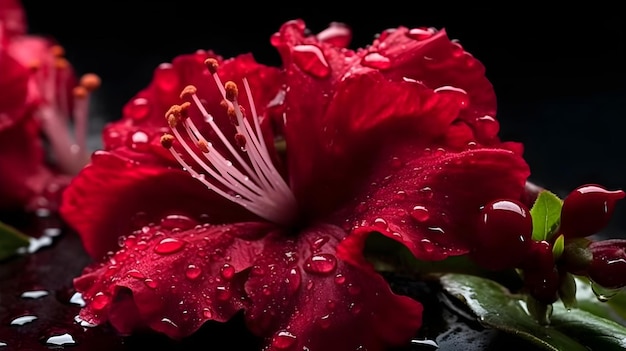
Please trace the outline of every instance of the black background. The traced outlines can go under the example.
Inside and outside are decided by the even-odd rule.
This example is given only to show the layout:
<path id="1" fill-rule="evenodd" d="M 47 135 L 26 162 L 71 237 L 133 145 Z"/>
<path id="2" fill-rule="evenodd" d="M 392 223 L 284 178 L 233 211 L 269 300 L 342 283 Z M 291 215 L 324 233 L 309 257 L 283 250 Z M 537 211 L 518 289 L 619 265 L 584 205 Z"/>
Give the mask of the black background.
<path id="1" fill-rule="evenodd" d="M 504 139 L 520 141 L 526 145 L 526 158 L 533 172 L 531 179 L 563 196 L 575 187 L 584 183 L 599 183 L 611 188 L 626 188 L 626 81 L 625 68 L 626 64 L 624 28 L 626 17 L 618 2 L 608 5 L 601 2 L 592 2 L 549 8 L 547 3 L 508 2 L 503 6 L 491 7 L 473 3 L 383 1 L 327 4 L 317 1 L 282 3 L 258 2 L 250 5 L 245 2 L 178 1 L 69 1 L 25 0 L 25 4 L 31 33 L 51 35 L 66 48 L 67 56 L 79 73 L 96 72 L 103 78 L 103 87 L 97 94 L 96 114 L 107 120 L 117 119 L 124 103 L 149 82 L 153 69 L 161 62 L 169 61 L 178 54 L 192 52 L 199 48 L 212 49 L 225 57 L 251 51 L 261 63 L 279 65 L 279 58 L 268 39 L 287 19 L 302 18 L 313 32 L 321 31 L 332 21 L 345 22 L 354 30 L 353 48 L 365 46 L 382 30 L 401 25 L 411 27 L 426 26 L 446 29 L 451 38 L 459 39 L 464 48 L 484 63 L 498 96 L 501 135 Z M 620 204 L 607 236 L 626 235 L 626 204 Z"/>

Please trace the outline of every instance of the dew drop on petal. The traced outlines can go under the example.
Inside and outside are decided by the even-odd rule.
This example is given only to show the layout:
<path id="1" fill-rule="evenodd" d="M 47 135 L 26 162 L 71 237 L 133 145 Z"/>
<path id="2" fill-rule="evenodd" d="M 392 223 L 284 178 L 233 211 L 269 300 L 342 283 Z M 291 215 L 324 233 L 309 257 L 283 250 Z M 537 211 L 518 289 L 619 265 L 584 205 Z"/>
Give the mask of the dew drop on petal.
<path id="1" fill-rule="evenodd" d="M 21 294 L 20 297 L 27 299 L 37 299 L 49 295 L 49 292 L 45 290 L 32 290 L 30 291 L 26 291 Z"/>
<path id="2" fill-rule="evenodd" d="M 322 236 L 312 241 L 311 245 L 311 249 L 312 251 L 316 251 L 320 249 L 324 244 L 328 242 L 330 238 L 327 236 Z"/>
<path id="3" fill-rule="evenodd" d="M 322 329 L 326 329 L 330 327 L 331 323 L 331 318 L 330 313 L 319 318 L 318 322 L 320 326 Z"/>
<path id="4" fill-rule="evenodd" d="M 178 239 L 174 238 L 164 238 L 155 246 L 154 251 L 159 254 L 171 254 L 179 251 L 184 247 L 184 242 Z"/>
<path id="5" fill-rule="evenodd" d="M 480 132 L 481 136 L 485 138 L 491 138 L 496 137 L 499 132 L 500 127 L 499 123 L 496 119 L 488 115 L 476 118 L 477 127 Z"/>
<path id="6" fill-rule="evenodd" d="M 348 46 L 350 42 L 352 37 L 352 33 L 350 29 L 346 24 L 338 22 L 331 22 L 329 27 L 322 31 L 317 34 L 317 40 L 328 43 L 334 46 L 343 48 Z"/>
<path id="7" fill-rule="evenodd" d="M 185 272 L 185 277 L 189 279 L 190 280 L 194 280 L 200 277 L 200 276 L 202 272 L 201 268 L 193 264 L 191 264 L 186 267 Z"/>
<path id="8" fill-rule="evenodd" d="M 293 267 L 289 272 L 287 279 L 288 279 L 288 283 L 287 287 L 289 292 L 292 293 L 296 292 L 300 287 L 301 283 L 301 275 L 300 271 L 297 267 Z"/>
<path id="9" fill-rule="evenodd" d="M 165 229 L 172 230 L 176 229 L 183 230 L 187 230 L 195 227 L 198 223 L 190 217 L 182 215 L 169 215 L 165 217 L 160 221 L 161 228 L 162 227 Z"/>
<path id="10" fill-rule="evenodd" d="M 385 219 L 381 218 L 376 218 L 374 221 L 374 226 L 382 230 L 386 230 L 388 229 L 388 225 Z"/>
<path id="11" fill-rule="evenodd" d="M 426 207 L 419 205 L 415 205 L 410 212 L 411 217 L 417 221 L 422 223 L 428 221 L 428 220 L 430 216 L 428 209 Z"/>
<path id="12" fill-rule="evenodd" d="M 145 279 L 145 278 L 144 274 L 143 274 L 137 270 L 133 269 L 134 270 L 129 270 L 127 273 L 128 276 L 131 277 L 139 279 Z"/>
<path id="13" fill-rule="evenodd" d="M 203 317 L 207 319 L 211 319 L 213 317 L 213 313 L 212 313 L 211 309 L 207 308 L 203 308 L 202 313 Z"/>
<path id="14" fill-rule="evenodd" d="M 590 283 L 592 291 L 596 297 L 599 302 L 607 302 L 619 293 L 622 289 L 616 289 L 606 288 L 598 284 L 592 280 L 590 280 Z"/>
<path id="15" fill-rule="evenodd" d="M 318 78 L 326 78 L 330 73 L 330 68 L 323 53 L 320 48 L 314 45 L 306 44 L 302 45 L 297 45 L 293 47 L 293 53 L 292 53 L 294 62 L 301 70 Z"/>
<path id="16" fill-rule="evenodd" d="M 314 274 L 329 274 L 333 272 L 336 268 L 337 264 L 337 260 L 335 256 L 331 254 L 325 253 L 312 255 L 308 258 L 305 263 L 304 268 L 307 272 Z"/>
<path id="17" fill-rule="evenodd" d="M 276 349 L 281 350 L 287 350 L 291 349 L 296 345 L 297 337 L 293 334 L 285 330 L 283 330 L 276 333 L 272 339 L 271 346 Z"/>
<path id="18" fill-rule="evenodd" d="M 435 249 L 435 245 L 428 239 L 422 239 L 420 242 L 421 247 L 424 252 L 428 253 L 432 253 Z"/>
<path id="19" fill-rule="evenodd" d="M 405 191 L 401 190 L 399 191 L 397 191 L 393 196 L 394 200 L 399 201 L 406 199 L 407 195 L 407 193 Z"/>
<path id="20" fill-rule="evenodd" d="M 152 289 L 154 289 L 159 285 L 153 279 L 147 278 L 144 280 L 144 284 L 148 287 Z"/>
<path id="21" fill-rule="evenodd" d="M 123 111 L 123 115 L 132 119 L 136 121 L 140 121 L 145 119 L 149 115 L 150 111 L 150 105 L 147 99 L 143 98 L 136 98 L 125 106 Z"/>
<path id="22" fill-rule="evenodd" d="M 361 287 L 357 285 L 353 284 L 349 284 L 348 287 L 348 292 L 352 295 L 357 295 L 361 293 Z"/>
<path id="23" fill-rule="evenodd" d="M 340 285 L 344 284 L 346 280 L 345 276 L 341 274 L 337 274 L 335 277 L 335 283 Z"/>
<path id="24" fill-rule="evenodd" d="M 459 103 L 462 108 L 467 108 L 469 105 L 469 97 L 466 91 L 463 89 L 451 86 L 442 86 L 433 90 L 435 91 L 433 92 L 452 95 L 459 99 Z"/>
<path id="25" fill-rule="evenodd" d="M 228 286 L 217 286 L 216 289 L 216 296 L 219 301 L 226 301 L 231 298 L 232 294 Z"/>
<path id="26" fill-rule="evenodd" d="M 235 268 L 231 265 L 227 263 L 225 263 L 220 269 L 220 275 L 223 279 L 227 280 L 231 280 L 234 276 L 236 272 L 235 273 Z"/>
<path id="27" fill-rule="evenodd" d="M 98 292 L 93 298 L 90 304 L 93 309 L 97 310 L 101 310 L 103 309 L 110 303 L 111 299 L 110 297 L 102 292 Z"/>
<path id="28" fill-rule="evenodd" d="M 429 187 L 424 187 L 419 190 L 419 193 L 427 199 L 431 199 L 433 196 L 433 190 Z"/>
<path id="29" fill-rule="evenodd" d="M 377 69 L 383 70 L 391 68 L 391 62 L 389 58 L 382 55 L 376 52 L 371 52 L 364 57 L 361 61 L 361 65 L 372 68 Z"/>
<path id="30" fill-rule="evenodd" d="M 153 76 L 153 80 L 156 85 L 161 91 L 170 92 L 179 89 L 179 78 L 177 73 L 172 64 L 168 63 L 162 63 L 156 69 Z"/>
<path id="31" fill-rule="evenodd" d="M 413 28 L 412 30 L 411 28 L 407 34 L 408 38 L 409 37 L 416 40 L 424 40 L 430 38 L 433 34 L 433 32 L 427 28 Z"/>

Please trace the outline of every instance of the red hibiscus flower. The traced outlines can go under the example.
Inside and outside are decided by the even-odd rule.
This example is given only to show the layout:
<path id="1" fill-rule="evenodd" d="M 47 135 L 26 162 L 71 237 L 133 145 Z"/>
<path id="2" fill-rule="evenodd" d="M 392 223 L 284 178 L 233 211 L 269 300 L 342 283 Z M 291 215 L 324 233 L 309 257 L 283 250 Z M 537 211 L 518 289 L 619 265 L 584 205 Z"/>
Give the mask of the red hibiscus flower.
<path id="1" fill-rule="evenodd" d="M 99 85 L 99 79 L 93 74 L 86 75 L 76 88 L 74 73 L 65 59 L 61 48 L 49 39 L 25 34 L 26 27 L 23 10 L 18 2 L 11 0 L 1 0 L 0 5 L 0 167 L 0 209 L 56 206 L 48 202 L 58 195 L 60 187 L 67 183 L 68 176 L 76 173 L 89 161 L 85 140 L 89 97 L 88 92 Z M 73 137 L 66 125 L 73 115 L 75 128 Z M 47 155 L 44 140 L 52 146 L 53 154 Z M 54 166 L 48 161 L 54 161 Z"/>
<path id="2" fill-rule="evenodd" d="M 242 310 L 250 330 L 264 338 L 267 350 L 379 350 L 406 343 L 421 325 L 422 306 L 415 300 L 395 294 L 362 254 L 367 235 L 378 232 L 404 245 L 420 260 L 437 260 L 469 252 L 481 206 L 499 198 L 522 199 L 528 171 L 517 144 L 501 143 L 497 137 L 495 95 L 480 63 L 447 37 L 445 31 L 401 28 L 385 32 L 369 47 L 355 51 L 345 48 L 350 38 L 350 29 L 336 24 L 316 36 L 307 34 L 303 21 L 290 21 L 270 39 L 283 57 L 284 69 L 261 66 L 248 54 L 225 60 L 211 52 L 199 51 L 158 67 L 151 84 L 124 107 L 124 117 L 104 130 L 105 150 L 94 153 L 91 164 L 84 168 L 64 193 L 61 214 L 80 234 L 87 252 L 97 260 L 74 283 L 87 303 L 79 317 L 93 324 L 109 322 L 123 334 L 146 326 L 176 339 L 191 334 L 207 321 L 226 321 Z"/>

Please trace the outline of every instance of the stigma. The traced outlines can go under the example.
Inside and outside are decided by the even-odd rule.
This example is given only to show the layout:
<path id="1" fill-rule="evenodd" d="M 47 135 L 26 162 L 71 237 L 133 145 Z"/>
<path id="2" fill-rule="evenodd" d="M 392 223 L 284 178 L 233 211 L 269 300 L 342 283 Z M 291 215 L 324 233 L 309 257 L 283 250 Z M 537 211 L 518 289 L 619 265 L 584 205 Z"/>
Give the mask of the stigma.
<path id="1" fill-rule="evenodd" d="M 292 225 L 297 216 L 297 203 L 293 193 L 274 165 L 262 133 L 259 120 L 248 82 L 243 78 L 243 83 L 249 108 L 250 118 L 246 117 L 246 110 L 238 103 L 239 89 L 236 83 L 229 81 L 223 84 L 218 74 L 218 62 L 214 59 L 207 59 L 205 63 L 222 96 L 222 105 L 235 132 L 230 139 L 216 123 L 212 115 L 206 109 L 198 96 L 196 87 L 192 85 L 185 87 L 179 96 L 186 101 L 179 105 L 174 105 L 166 112 L 165 117 L 172 133 L 163 135 L 160 143 L 170 151 L 179 164 L 196 179 L 212 191 L 229 200 L 243 207 L 262 218 L 280 225 Z M 214 132 L 212 141 L 203 135 L 189 116 L 189 111 L 192 107 L 197 109 Z M 194 161 L 197 169 L 192 168 L 188 161 L 189 157 Z"/>
<path id="2" fill-rule="evenodd" d="M 87 145 L 88 123 L 90 100 L 92 92 L 100 86 L 101 80 L 97 75 L 90 73 L 83 75 L 76 86 L 69 86 L 72 79 L 72 72 L 69 64 L 64 55 L 64 51 L 61 46 L 55 45 L 50 47 L 50 55 L 41 62 L 33 62 L 30 66 L 33 73 L 33 82 L 39 93 L 37 99 L 38 107 L 35 113 L 41 123 L 42 129 L 50 145 L 53 161 L 63 173 L 70 175 L 76 174 L 87 164 L 90 155 Z"/>

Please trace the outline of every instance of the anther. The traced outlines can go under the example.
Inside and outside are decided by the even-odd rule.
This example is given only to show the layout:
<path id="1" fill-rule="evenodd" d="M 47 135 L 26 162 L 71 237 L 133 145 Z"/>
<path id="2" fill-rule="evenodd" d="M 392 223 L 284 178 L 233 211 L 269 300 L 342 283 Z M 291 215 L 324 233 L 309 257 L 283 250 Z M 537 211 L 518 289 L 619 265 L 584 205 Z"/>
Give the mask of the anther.
<path id="1" fill-rule="evenodd" d="M 182 91 L 180 94 L 180 98 L 183 99 L 197 93 L 197 88 L 193 85 L 187 85 Z"/>
<path id="2" fill-rule="evenodd" d="M 59 45 L 54 45 L 50 47 L 50 53 L 54 56 L 58 58 L 62 57 L 65 55 L 65 51 L 63 47 Z"/>
<path id="3" fill-rule="evenodd" d="M 235 83 L 231 81 L 229 81 L 224 84 L 225 89 L 225 98 L 229 101 L 233 102 L 236 101 L 238 94 L 238 89 L 236 83 Z"/>
<path id="4" fill-rule="evenodd" d="M 165 134 L 161 136 L 160 141 L 161 144 L 164 148 L 169 149 L 171 148 L 175 139 L 175 138 L 173 135 L 169 134 Z"/>
<path id="5" fill-rule="evenodd" d="M 87 73 L 82 76 L 80 80 L 80 86 L 84 87 L 87 91 L 91 92 L 95 90 L 100 87 L 101 83 L 101 80 L 99 76 L 93 73 Z"/>
<path id="6" fill-rule="evenodd" d="M 54 62 L 55 68 L 60 69 L 65 69 L 69 66 L 69 62 L 64 58 L 62 57 L 58 57 L 60 58 L 56 58 Z"/>
<path id="7" fill-rule="evenodd" d="M 208 69 L 211 74 L 215 74 L 216 73 L 219 66 L 218 62 L 216 59 L 212 58 L 209 58 L 205 60 L 204 63 Z"/>
<path id="8" fill-rule="evenodd" d="M 197 142 L 197 144 L 198 148 L 204 153 L 208 153 L 209 151 L 209 149 L 207 141 L 203 139 L 202 139 Z"/>
<path id="9" fill-rule="evenodd" d="M 189 102 L 185 102 L 180 105 L 180 116 L 181 120 L 184 120 L 188 118 L 189 116 L 189 108 L 191 105 L 191 103 Z"/>
<path id="10" fill-rule="evenodd" d="M 237 126 L 235 127 L 239 126 L 239 123 L 234 107 L 231 105 L 227 107 L 227 115 L 232 125 Z"/>
<path id="11" fill-rule="evenodd" d="M 77 86 L 73 88 L 72 92 L 74 97 L 78 99 L 83 99 L 87 97 L 88 93 L 87 89 L 85 87 L 81 86 Z"/>
<path id="12" fill-rule="evenodd" d="M 167 118 L 167 122 L 170 128 L 176 128 L 176 127 L 178 123 L 179 119 L 176 115 L 172 113 Z"/>

